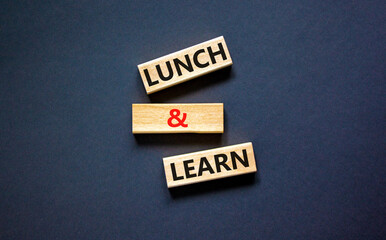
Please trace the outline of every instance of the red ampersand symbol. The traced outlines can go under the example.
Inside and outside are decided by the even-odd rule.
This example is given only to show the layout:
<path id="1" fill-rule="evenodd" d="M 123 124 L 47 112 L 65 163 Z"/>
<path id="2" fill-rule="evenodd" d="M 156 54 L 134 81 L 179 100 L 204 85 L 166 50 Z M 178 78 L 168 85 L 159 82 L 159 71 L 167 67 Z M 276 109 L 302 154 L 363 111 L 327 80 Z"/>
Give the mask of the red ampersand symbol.
<path id="1" fill-rule="evenodd" d="M 171 127 L 176 127 L 180 126 L 184 127 L 188 127 L 188 124 L 184 124 L 185 119 L 186 121 L 187 114 L 185 113 L 183 113 L 183 116 L 181 120 L 178 116 L 180 115 L 180 110 L 176 109 L 172 109 L 171 111 L 170 109 L 170 116 L 171 116 L 168 120 L 168 125 Z M 174 119 L 175 119 L 179 122 L 175 124 L 171 121 Z"/>

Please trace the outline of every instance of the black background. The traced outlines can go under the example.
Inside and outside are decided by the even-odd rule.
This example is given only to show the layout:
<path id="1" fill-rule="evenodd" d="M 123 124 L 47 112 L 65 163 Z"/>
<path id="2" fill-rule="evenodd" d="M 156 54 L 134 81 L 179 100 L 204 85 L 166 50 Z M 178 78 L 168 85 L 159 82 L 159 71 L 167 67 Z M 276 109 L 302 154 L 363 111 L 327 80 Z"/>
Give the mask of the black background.
<path id="1" fill-rule="evenodd" d="M 83 1 L 2 1 L 0 9 L 0 160 L 0 239 L 381 239 L 385 236 L 386 196 L 385 138 L 386 102 L 385 75 L 385 18 L 386 6 L 384 1 L 330 1 L 307 0 L 303 1 Z M 253 141 L 259 173 L 194 185 L 169 191 L 164 177 L 162 157 L 240 143 Z M 232 67 L 147 96 L 136 65 L 222 35 L 224 36 L 234 63 Z M 223 102 L 225 110 L 225 134 L 132 135 L 131 130 L 131 103 L 159 103 Z"/>

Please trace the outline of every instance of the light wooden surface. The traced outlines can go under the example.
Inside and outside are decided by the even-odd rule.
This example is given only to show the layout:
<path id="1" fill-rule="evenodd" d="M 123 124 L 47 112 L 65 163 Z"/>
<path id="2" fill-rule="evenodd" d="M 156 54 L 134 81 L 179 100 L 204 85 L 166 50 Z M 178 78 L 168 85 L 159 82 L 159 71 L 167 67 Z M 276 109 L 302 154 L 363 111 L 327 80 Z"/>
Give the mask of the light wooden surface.
<path id="1" fill-rule="evenodd" d="M 147 93 L 150 94 L 169 87 L 220 69 L 232 65 L 232 60 L 224 39 L 222 36 L 179 51 L 153 60 L 139 65 L 138 66 L 139 71 Z M 164 77 L 169 77 L 169 72 L 167 62 L 169 62 L 173 75 L 169 80 L 162 80 L 159 75 L 159 69 L 157 72 L 157 65 L 158 65 Z M 218 52 L 220 49 L 219 43 L 222 46 L 225 58 L 220 54 L 215 54 L 214 57 L 215 64 L 209 53 L 210 49 L 214 53 Z M 174 58 L 185 64 L 189 68 L 185 68 L 180 64 L 176 64 Z M 190 67 L 188 60 L 191 64 Z"/>
<path id="2" fill-rule="evenodd" d="M 223 103 L 202 103 L 200 104 L 132 104 L 132 131 L 134 134 L 149 133 L 223 133 L 224 127 L 224 122 Z M 186 127 L 182 126 L 170 127 L 169 122 L 171 117 L 172 119 L 170 123 L 174 126 L 180 124 L 178 120 L 172 118 L 171 111 L 172 109 L 177 109 L 181 112 L 178 117 L 180 121 L 183 119 L 183 114 L 186 113 L 186 118 L 183 123 Z"/>
<path id="3" fill-rule="evenodd" d="M 202 151 L 163 158 L 163 161 L 167 184 L 168 188 L 176 187 L 195 183 L 245 174 L 255 172 L 257 171 L 252 142 L 246 143 Z M 218 162 L 224 161 L 228 169 L 220 164 L 216 164 L 216 157 Z M 243 162 L 243 164 L 234 156 L 237 155 Z M 225 154 L 226 160 L 224 157 Z"/>

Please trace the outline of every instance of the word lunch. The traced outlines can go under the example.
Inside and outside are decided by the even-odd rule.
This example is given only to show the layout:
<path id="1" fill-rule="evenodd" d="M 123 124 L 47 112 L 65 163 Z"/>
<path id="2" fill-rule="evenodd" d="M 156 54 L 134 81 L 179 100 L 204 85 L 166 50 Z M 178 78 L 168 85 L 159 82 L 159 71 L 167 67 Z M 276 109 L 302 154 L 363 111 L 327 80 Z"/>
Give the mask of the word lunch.
<path id="1" fill-rule="evenodd" d="M 232 65 L 232 61 L 223 36 L 216 38 L 188 48 L 179 51 L 153 60 L 142 64 L 138 65 L 138 69 L 145 87 L 147 94 L 153 93 L 172 86 L 220 69 Z"/>
<path id="2" fill-rule="evenodd" d="M 164 169 L 168 188 L 176 187 L 200 182 L 223 178 L 244 174 L 256 172 L 257 171 L 252 142 L 240 144 L 192 153 L 169 157 L 163 158 Z"/>
<path id="3" fill-rule="evenodd" d="M 202 103 L 200 104 L 132 104 L 132 130 L 133 134 L 156 133 L 223 133 L 224 129 L 224 122 L 223 103 Z"/>

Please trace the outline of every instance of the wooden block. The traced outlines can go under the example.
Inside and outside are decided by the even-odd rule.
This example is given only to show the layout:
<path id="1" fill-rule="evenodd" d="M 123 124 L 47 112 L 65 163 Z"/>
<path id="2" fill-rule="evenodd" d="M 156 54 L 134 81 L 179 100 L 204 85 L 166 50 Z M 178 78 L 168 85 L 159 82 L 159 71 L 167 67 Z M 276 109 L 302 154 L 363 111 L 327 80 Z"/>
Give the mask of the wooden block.
<path id="1" fill-rule="evenodd" d="M 203 104 L 132 104 L 132 130 L 134 134 L 145 133 L 223 133 L 224 124 L 223 109 L 223 103 L 205 103 Z"/>
<path id="2" fill-rule="evenodd" d="M 176 187 L 200 182 L 229 177 L 244 174 L 255 172 L 257 171 L 256 164 L 254 156 L 252 142 L 246 143 L 197 152 L 163 158 L 166 179 L 168 188 Z"/>
<path id="3" fill-rule="evenodd" d="M 139 71 L 147 93 L 147 95 L 172 86 L 192 79 L 223 68 L 232 65 L 232 61 L 224 39 L 222 36 L 216 38 L 162 57 L 153 60 L 139 65 L 138 66 Z"/>

